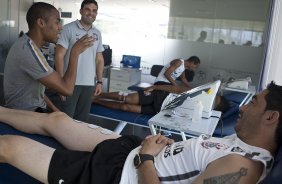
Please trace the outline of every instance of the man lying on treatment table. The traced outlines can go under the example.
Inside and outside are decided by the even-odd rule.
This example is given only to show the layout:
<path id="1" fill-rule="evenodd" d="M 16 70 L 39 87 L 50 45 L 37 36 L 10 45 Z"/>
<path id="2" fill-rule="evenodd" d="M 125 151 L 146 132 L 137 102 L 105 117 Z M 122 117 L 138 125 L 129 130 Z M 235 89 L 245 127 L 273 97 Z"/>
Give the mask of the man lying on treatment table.
<path id="1" fill-rule="evenodd" d="M 4 135 L 0 137 L 0 162 L 9 163 L 42 182 L 46 183 L 105 184 L 110 183 L 134 184 L 177 183 L 191 183 L 195 184 L 210 183 L 225 183 L 254 184 L 264 178 L 271 168 L 271 164 L 281 142 L 282 138 L 281 119 L 282 87 L 271 83 L 267 88 L 253 98 L 251 102 L 240 109 L 240 115 L 235 127 L 236 134 L 222 138 L 215 138 L 203 135 L 181 142 L 174 142 L 170 139 L 161 135 L 149 136 L 143 140 L 135 136 L 120 136 L 110 131 L 94 125 L 85 123 L 77 123 L 60 111 L 49 114 L 42 114 L 34 112 L 15 110 L 0 107 L 0 121 L 6 123 L 23 132 L 52 136 L 65 146 L 68 150 L 56 150 L 25 137 L 12 135 Z"/>
<path id="2" fill-rule="evenodd" d="M 120 92 L 114 92 L 102 93 L 98 96 L 92 96 L 92 101 L 97 104 L 104 106 L 108 108 L 116 109 L 124 111 L 137 113 L 153 115 L 157 114 L 160 110 L 163 103 L 167 96 L 171 93 L 180 94 L 191 89 L 185 86 L 161 85 L 153 85 L 153 86 L 146 88 L 142 91 L 139 91 L 135 93 L 129 93 L 131 94 Z M 217 95 L 215 102 L 215 110 L 219 111 L 224 112 L 229 109 L 229 102 L 222 96 Z"/>

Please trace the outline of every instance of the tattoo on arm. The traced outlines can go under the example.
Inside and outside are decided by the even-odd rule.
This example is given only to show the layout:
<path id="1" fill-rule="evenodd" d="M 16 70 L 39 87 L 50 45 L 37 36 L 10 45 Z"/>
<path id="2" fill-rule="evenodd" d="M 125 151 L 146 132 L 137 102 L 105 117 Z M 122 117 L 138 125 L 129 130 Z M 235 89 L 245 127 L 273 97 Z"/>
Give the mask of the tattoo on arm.
<path id="1" fill-rule="evenodd" d="M 216 176 L 209 178 L 205 179 L 203 183 L 206 184 L 238 184 L 240 180 L 242 177 L 247 175 L 247 168 L 241 168 L 238 172 L 230 173 L 218 176 Z"/>

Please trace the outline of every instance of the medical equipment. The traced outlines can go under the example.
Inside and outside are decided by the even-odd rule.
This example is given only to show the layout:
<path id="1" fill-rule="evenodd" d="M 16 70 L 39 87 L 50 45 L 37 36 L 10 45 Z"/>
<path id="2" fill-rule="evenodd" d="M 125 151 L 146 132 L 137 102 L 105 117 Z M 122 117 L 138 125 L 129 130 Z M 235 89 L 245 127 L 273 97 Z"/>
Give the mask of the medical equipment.
<path id="1" fill-rule="evenodd" d="M 192 112 L 193 114 L 194 106 L 195 102 L 200 100 L 203 106 L 203 110 L 202 117 L 207 118 L 209 118 L 211 115 L 216 95 L 222 81 L 218 80 L 217 81 L 211 82 L 192 89 L 178 95 L 174 94 L 171 94 L 167 96 L 162 105 L 161 111 L 168 109 L 174 109 L 175 111 L 179 111 L 179 113 L 188 113 Z"/>
<path id="2" fill-rule="evenodd" d="M 251 83 L 251 78 L 249 77 L 242 79 L 233 79 L 229 81 L 225 84 L 226 87 L 240 89 L 247 90 L 249 87 L 249 83 Z"/>

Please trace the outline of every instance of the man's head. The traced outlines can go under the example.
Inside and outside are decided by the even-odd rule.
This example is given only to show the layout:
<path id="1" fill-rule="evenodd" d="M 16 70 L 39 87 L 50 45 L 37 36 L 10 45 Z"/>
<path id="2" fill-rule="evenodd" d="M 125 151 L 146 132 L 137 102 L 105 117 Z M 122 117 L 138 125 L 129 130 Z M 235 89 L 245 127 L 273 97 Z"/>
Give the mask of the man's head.
<path id="1" fill-rule="evenodd" d="M 81 15 L 81 20 L 82 24 L 89 25 L 87 26 L 92 25 L 92 24 L 96 19 L 97 14 L 98 10 L 98 3 L 94 0 L 84 0 L 81 5 L 80 13 Z"/>
<path id="2" fill-rule="evenodd" d="M 60 21 L 60 17 L 59 13 L 55 7 L 47 3 L 41 2 L 37 2 L 32 5 L 29 9 L 27 13 L 26 18 L 28 24 L 29 30 L 29 32 L 34 31 L 40 31 L 45 42 L 50 42 L 54 43 L 58 40 L 59 33 L 62 28 Z"/>
<path id="3" fill-rule="evenodd" d="M 268 86 L 267 88 L 269 92 L 268 93 L 266 96 L 266 102 L 267 102 L 265 110 L 272 111 L 272 117 L 270 117 L 267 119 L 277 117 L 278 119 L 278 123 L 275 136 L 276 141 L 277 145 L 281 145 L 282 143 L 282 94 L 282 86 L 275 85 L 274 82 L 271 82 Z"/>
<path id="4" fill-rule="evenodd" d="M 230 107 L 230 104 L 226 98 L 222 96 L 218 95 L 216 95 L 215 102 L 214 107 L 215 105 L 214 110 L 221 111 L 223 113 L 227 111 Z"/>
<path id="5" fill-rule="evenodd" d="M 266 89 L 257 95 L 255 95 L 250 103 L 241 107 L 240 112 L 239 118 L 235 127 L 236 132 L 239 137 L 247 137 L 262 134 L 266 135 L 268 131 L 269 132 L 273 131 L 274 135 L 275 143 L 280 146 L 282 142 L 282 117 L 281 119 L 282 111 L 282 86 L 278 86 L 273 82 L 271 82 Z"/>
<path id="6" fill-rule="evenodd" d="M 190 70 L 194 71 L 199 67 L 200 63 L 200 59 L 196 56 L 191 56 L 191 57 L 185 60 L 185 68 Z"/>
<path id="7" fill-rule="evenodd" d="M 204 39 L 207 37 L 207 32 L 205 31 L 201 31 L 200 33 L 200 37 Z"/>

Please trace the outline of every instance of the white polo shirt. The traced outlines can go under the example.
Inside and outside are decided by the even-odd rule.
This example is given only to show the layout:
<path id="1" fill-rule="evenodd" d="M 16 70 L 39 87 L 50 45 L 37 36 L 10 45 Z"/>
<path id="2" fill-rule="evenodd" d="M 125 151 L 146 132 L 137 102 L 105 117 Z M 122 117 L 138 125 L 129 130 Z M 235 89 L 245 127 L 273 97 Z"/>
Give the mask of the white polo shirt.
<path id="1" fill-rule="evenodd" d="M 76 20 L 76 21 L 66 24 L 61 32 L 60 37 L 57 43 L 67 49 L 67 52 L 64 59 L 64 72 L 66 72 L 69 62 L 70 53 L 71 49 L 77 40 L 79 39 L 86 34 L 93 36 L 95 39 L 94 45 L 89 48 L 87 48 L 84 52 L 80 54 L 78 59 L 77 74 L 76 81 L 75 85 L 93 86 L 95 85 L 96 69 L 96 54 L 100 52 L 103 52 L 104 50 L 102 43 L 102 39 L 101 32 L 93 26 L 92 27 L 91 29 L 87 30 L 84 29 L 79 20 Z"/>

